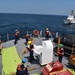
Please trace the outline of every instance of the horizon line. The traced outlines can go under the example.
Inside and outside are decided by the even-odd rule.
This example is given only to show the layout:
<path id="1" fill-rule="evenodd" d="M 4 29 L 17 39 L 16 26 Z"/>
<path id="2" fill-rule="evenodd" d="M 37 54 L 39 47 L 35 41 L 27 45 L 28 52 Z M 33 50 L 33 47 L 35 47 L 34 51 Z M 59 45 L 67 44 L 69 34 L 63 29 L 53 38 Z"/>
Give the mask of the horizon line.
<path id="1" fill-rule="evenodd" d="M 0 12 L 0 14 L 26 14 L 37 15 L 50 15 L 61 16 L 66 16 L 68 15 L 64 15 L 52 14 L 46 14 L 34 13 L 19 13 L 13 12 L 15 13 L 7 12 Z"/>

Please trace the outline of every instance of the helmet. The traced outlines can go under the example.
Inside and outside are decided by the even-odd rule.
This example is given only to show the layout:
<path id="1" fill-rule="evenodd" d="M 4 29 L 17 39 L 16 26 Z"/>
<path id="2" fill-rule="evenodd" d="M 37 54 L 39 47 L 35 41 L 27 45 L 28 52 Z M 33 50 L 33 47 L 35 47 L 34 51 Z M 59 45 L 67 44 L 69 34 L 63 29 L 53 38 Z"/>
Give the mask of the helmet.
<path id="1" fill-rule="evenodd" d="M 63 44 L 59 44 L 59 47 L 63 47 Z"/>
<path id="2" fill-rule="evenodd" d="M 22 62 L 25 63 L 26 63 L 26 59 L 23 59 Z"/>
<path id="3" fill-rule="evenodd" d="M 31 41 L 28 41 L 28 45 L 32 44 L 31 43 Z"/>
<path id="4" fill-rule="evenodd" d="M 48 30 L 48 28 L 45 29 Z"/>
<path id="5" fill-rule="evenodd" d="M 16 28 L 15 32 L 19 31 L 17 30 Z"/>
<path id="6" fill-rule="evenodd" d="M 29 35 L 32 36 L 32 34 Z"/>

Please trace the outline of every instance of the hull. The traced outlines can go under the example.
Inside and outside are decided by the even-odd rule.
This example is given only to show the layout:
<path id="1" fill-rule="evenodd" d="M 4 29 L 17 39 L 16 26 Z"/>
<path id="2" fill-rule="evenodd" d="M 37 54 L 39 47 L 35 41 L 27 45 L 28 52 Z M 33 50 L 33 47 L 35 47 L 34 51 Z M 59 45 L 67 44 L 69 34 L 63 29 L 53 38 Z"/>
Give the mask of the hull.
<path id="1" fill-rule="evenodd" d="M 64 24 L 74 24 L 75 22 L 75 20 L 69 21 L 71 20 L 64 20 Z"/>
<path id="2" fill-rule="evenodd" d="M 69 34 L 65 34 L 59 37 L 62 39 L 60 39 L 60 43 L 61 43 L 65 46 L 72 47 L 73 45 L 74 43 L 75 45 L 75 35 Z M 54 42 L 57 43 L 58 43 L 58 38 L 54 38 Z"/>
<path id="3" fill-rule="evenodd" d="M 74 21 L 71 21 L 71 23 L 75 23 L 75 19 Z"/>
<path id="4" fill-rule="evenodd" d="M 70 21 L 66 20 L 64 20 L 64 24 L 70 24 Z"/>

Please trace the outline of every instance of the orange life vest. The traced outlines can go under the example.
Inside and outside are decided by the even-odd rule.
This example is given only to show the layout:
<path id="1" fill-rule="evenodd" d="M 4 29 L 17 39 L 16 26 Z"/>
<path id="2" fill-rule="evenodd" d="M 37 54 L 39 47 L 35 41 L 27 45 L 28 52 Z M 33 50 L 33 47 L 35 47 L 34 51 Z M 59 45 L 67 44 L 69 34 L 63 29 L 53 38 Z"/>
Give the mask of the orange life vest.
<path id="1" fill-rule="evenodd" d="M 0 45 L 0 49 L 2 49 L 2 45 Z"/>
<path id="2" fill-rule="evenodd" d="M 18 31 L 16 31 L 15 34 L 15 36 L 18 36 L 20 32 Z"/>
<path id="3" fill-rule="evenodd" d="M 57 52 L 58 56 L 61 56 L 63 54 L 59 51 L 61 51 L 60 48 Z"/>
<path id="4" fill-rule="evenodd" d="M 63 54 L 62 55 L 60 48 L 57 52 L 58 56 L 62 56 Z"/>
<path id="5" fill-rule="evenodd" d="M 16 31 L 15 36 L 18 36 L 18 33 Z"/>
<path id="6" fill-rule="evenodd" d="M 22 71 L 21 64 L 18 64 L 17 69 L 17 70 Z"/>
<path id="7" fill-rule="evenodd" d="M 21 32 L 18 30 L 17 33 L 18 34 Z"/>
<path id="8" fill-rule="evenodd" d="M 46 34 L 49 35 L 49 31 L 47 29 Z"/>

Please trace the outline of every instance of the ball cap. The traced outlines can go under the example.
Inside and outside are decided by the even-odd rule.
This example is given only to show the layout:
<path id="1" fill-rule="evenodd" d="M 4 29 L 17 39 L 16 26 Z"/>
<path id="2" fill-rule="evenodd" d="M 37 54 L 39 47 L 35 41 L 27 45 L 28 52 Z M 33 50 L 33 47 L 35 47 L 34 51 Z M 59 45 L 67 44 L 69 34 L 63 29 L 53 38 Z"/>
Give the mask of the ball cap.
<path id="1" fill-rule="evenodd" d="M 45 29 L 48 30 L 48 28 Z"/>
<path id="2" fill-rule="evenodd" d="M 17 32 L 19 30 L 17 29 L 14 31 Z"/>
<path id="3" fill-rule="evenodd" d="M 22 62 L 25 63 L 26 63 L 26 59 L 23 59 Z"/>

